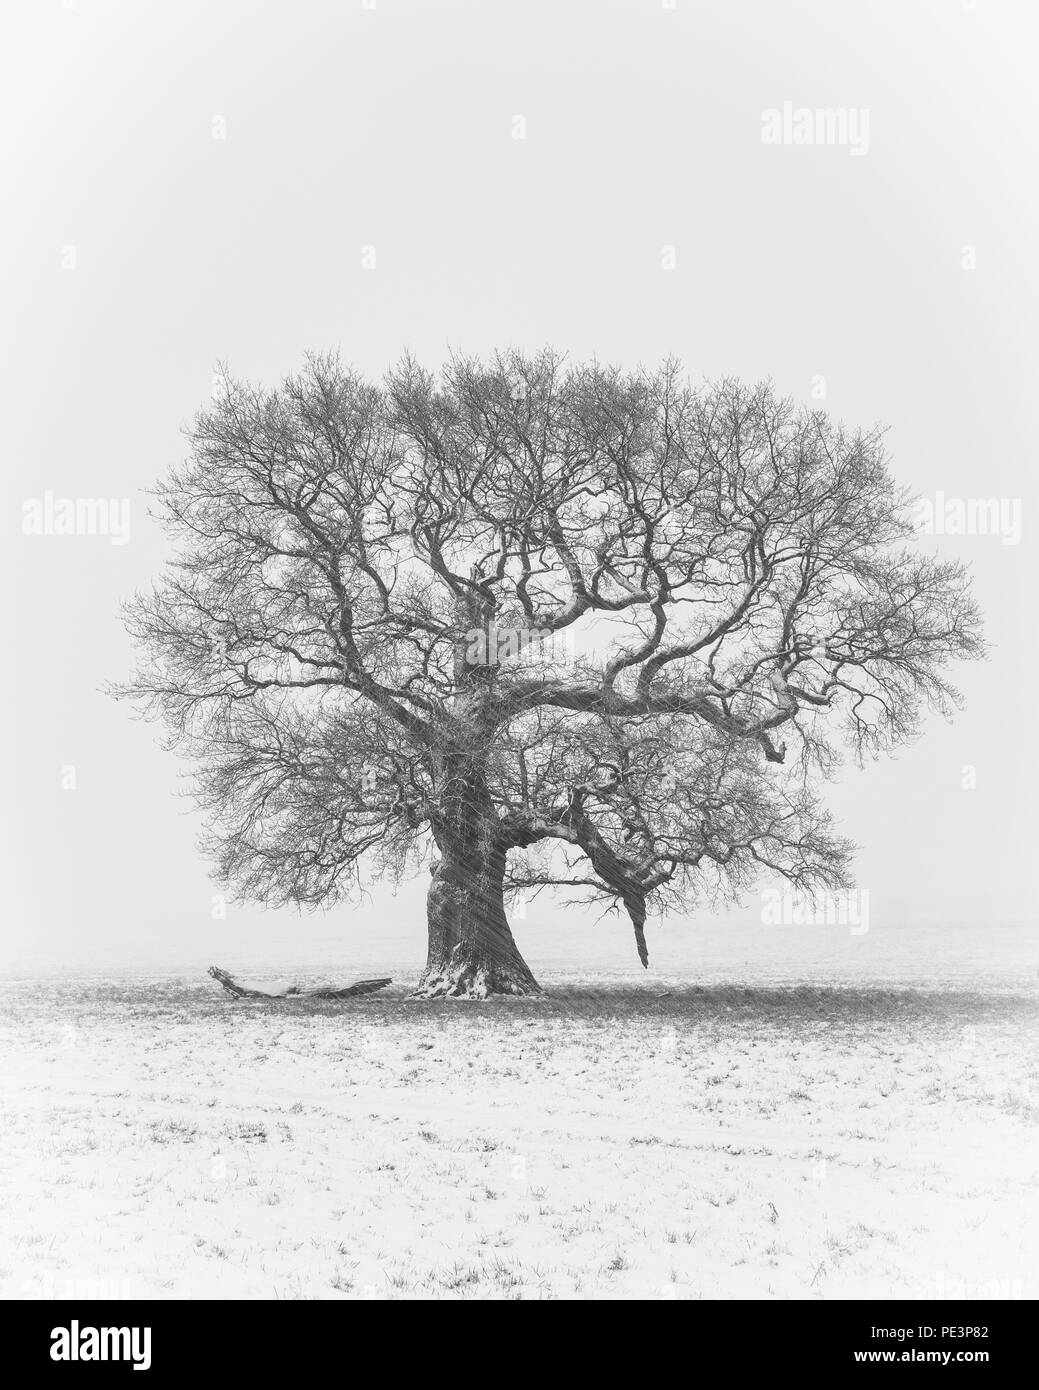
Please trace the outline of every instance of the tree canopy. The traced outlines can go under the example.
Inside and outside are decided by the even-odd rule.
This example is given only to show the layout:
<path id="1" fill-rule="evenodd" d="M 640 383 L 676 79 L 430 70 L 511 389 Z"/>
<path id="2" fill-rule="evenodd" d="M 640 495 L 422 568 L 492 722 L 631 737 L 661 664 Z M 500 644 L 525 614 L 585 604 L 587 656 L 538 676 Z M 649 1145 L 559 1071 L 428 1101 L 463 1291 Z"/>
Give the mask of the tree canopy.
<path id="1" fill-rule="evenodd" d="M 193 759 L 195 794 L 207 817 L 206 846 L 222 879 L 246 898 L 317 905 L 347 896 L 369 876 L 413 874 L 476 820 L 501 856 L 505 889 L 556 887 L 629 912 L 644 963 L 646 909 L 675 909 L 737 893 L 768 873 L 806 892 L 848 886 L 851 845 L 834 831 L 819 790 L 846 752 L 860 761 L 912 740 L 928 710 L 948 715 L 958 702 L 948 664 L 982 654 L 979 618 L 963 566 L 922 553 L 913 532 L 911 497 L 891 477 L 881 430 L 854 431 L 778 396 L 770 384 L 689 383 L 673 361 L 651 371 L 572 363 L 550 350 L 453 359 L 435 376 L 408 357 L 376 384 L 330 355 L 317 355 L 273 390 L 224 377 L 219 394 L 190 427 L 190 457 L 157 487 L 155 508 L 173 543 L 173 560 L 155 588 L 127 605 L 127 623 L 143 654 L 138 672 L 118 691 L 165 724 L 171 744 Z"/>

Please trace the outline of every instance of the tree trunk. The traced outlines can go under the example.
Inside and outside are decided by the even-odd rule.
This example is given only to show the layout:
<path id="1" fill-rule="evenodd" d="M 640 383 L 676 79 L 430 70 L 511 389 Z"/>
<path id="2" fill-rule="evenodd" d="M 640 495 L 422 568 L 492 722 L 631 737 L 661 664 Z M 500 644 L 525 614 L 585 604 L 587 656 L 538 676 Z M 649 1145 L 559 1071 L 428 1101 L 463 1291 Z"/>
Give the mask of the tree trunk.
<path id="1" fill-rule="evenodd" d="M 505 850 L 492 841 L 470 835 L 448 839 L 440 835 L 441 858 L 434 869 L 427 900 L 428 954 L 426 966 L 415 997 L 484 999 L 494 994 L 537 995 L 542 991 L 518 950 L 506 918 L 503 893 Z"/>

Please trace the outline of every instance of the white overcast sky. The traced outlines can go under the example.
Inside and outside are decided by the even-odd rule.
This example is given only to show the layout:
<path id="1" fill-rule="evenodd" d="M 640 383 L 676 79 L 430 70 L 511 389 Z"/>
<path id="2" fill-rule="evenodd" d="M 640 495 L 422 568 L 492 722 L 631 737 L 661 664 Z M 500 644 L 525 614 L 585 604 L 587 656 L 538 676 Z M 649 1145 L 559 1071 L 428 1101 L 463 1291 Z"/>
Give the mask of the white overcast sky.
<path id="1" fill-rule="evenodd" d="M 215 958 L 315 934 L 345 961 L 364 935 L 395 934 L 418 969 L 424 954 L 421 887 L 312 924 L 238 908 L 228 923 L 210 921 L 211 884 L 194 844 L 199 824 L 174 793 L 179 768 L 146 727 L 97 692 L 131 664 L 116 606 L 157 571 L 165 550 L 139 493 L 185 451 L 180 429 L 207 395 L 218 358 L 240 375 L 271 382 L 298 365 L 305 350 L 338 345 L 348 360 L 377 376 L 407 347 L 433 366 L 451 349 L 553 345 L 629 365 L 678 354 L 692 375 L 764 377 L 805 403 L 823 376 L 828 410 L 854 425 L 885 421 L 896 475 L 920 494 L 1021 499 L 1022 538 L 1013 546 L 994 536 L 935 537 L 942 553 L 970 558 L 994 651 L 989 663 L 962 671 L 966 711 L 896 759 L 846 776 L 829 794 L 845 833 L 861 844 L 857 876 L 888 923 L 1034 920 L 1036 391 L 1039 364 L 1036 70 L 1039 9 L 1034 4 L 952 0 L 556 3 L 362 4 L 361 0 L 169 1 L 8 0 L 3 12 L 3 418 L 9 734 L 7 946 L 69 959 L 134 949 L 181 957 L 185 941 Z M 22 503 L 44 497 L 132 498 L 131 541 L 22 534 Z M 869 114 L 864 149 L 763 143 L 763 113 L 786 104 Z M 558 928 L 558 915 L 540 904 L 516 933 L 533 965 Z M 76 790 L 61 789 L 65 766 L 76 767 Z"/>

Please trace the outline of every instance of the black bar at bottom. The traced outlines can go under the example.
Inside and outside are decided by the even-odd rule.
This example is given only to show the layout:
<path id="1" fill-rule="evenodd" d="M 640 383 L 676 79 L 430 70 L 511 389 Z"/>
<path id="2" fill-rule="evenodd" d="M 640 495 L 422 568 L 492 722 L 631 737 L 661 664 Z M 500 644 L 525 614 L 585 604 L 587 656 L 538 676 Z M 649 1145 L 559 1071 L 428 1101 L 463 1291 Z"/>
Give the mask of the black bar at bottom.
<path id="1" fill-rule="evenodd" d="M 514 1303 L 483 1301 L 475 1317 L 468 1300 L 289 1302 L 98 1301 L 6 1303 L 1 1308 L 5 1380 L 24 1385 L 50 1373 L 74 1382 L 84 1374 L 172 1384 L 194 1374 L 287 1375 L 304 1382 L 330 1372 L 341 1382 L 356 1376 L 370 1382 L 380 1366 L 390 1373 L 422 1374 L 421 1361 L 428 1355 L 437 1373 L 491 1371 L 505 1361 L 515 1375 L 523 1369 L 504 1349 L 521 1336 L 551 1334 L 551 1343 L 531 1342 L 530 1375 L 543 1374 L 542 1356 L 550 1354 L 556 1375 L 563 1369 L 586 1374 L 599 1363 L 619 1371 L 618 1358 L 685 1366 L 690 1377 L 709 1365 L 729 1371 L 874 1372 L 906 1366 L 1008 1371 L 1026 1365 L 1035 1345 L 1035 1303 L 934 1301 L 874 1303 L 646 1301 L 633 1308 L 606 1302 L 549 1301 L 523 1310 Z"/>

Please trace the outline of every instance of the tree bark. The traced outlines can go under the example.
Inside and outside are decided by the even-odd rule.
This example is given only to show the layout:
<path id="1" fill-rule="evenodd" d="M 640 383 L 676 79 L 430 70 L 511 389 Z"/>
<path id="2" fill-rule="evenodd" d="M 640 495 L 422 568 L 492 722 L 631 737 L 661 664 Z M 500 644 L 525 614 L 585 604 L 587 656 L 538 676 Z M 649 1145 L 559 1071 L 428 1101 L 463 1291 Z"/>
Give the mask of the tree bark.
<path id="1" fill-rule="evenodd" d="M 450 837 L 440 835 L 441 858 L 434 868 L 427 899 L 428 941 L 427 963 L 415 997 L 436 998 L 484 999 L 494 994 L 537 995 L 542 990 L 517 948 L 506 918 L 503 889 L 506 850 L 495 839 L 483 840 L 478 836 Z"/>

